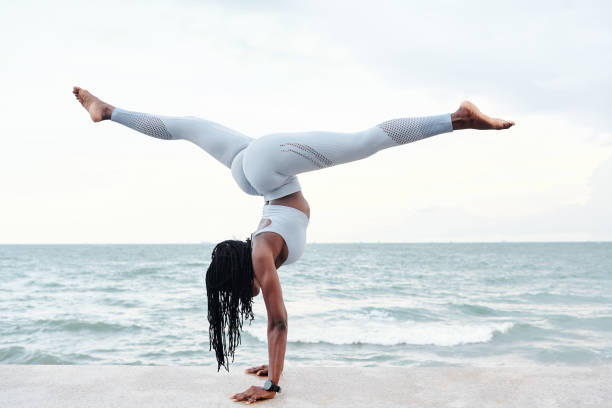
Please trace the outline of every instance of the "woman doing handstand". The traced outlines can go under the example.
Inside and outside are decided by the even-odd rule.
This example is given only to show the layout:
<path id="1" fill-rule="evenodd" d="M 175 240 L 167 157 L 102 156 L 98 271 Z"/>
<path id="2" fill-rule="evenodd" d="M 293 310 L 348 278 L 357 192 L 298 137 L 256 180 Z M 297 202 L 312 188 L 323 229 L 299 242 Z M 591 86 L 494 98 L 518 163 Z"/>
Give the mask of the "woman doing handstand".
<path id="1" fill-rule="evenodd" d="M 365 158 L 380 150 L 413 142 L 436 135 L 462 129 L 509 129 L 515 122 L 487 117 L 471 103 L 465 100 L 455 113 L 431 116 L 391 119 L 359 132 L 344 133 L 320 131 L 269 134 L 255 139 L 217 123 L 191 116 L 174 117 L 135 112 L 113 107 L 81 88 L 73 87 L 73 93 L 95 122 L 111 120 L 153 137 L 168 140 L 188 140 L 200 147 L 228 168 L 239 187 L 247 194 L 263 196 L 265 203 L 259 228 L 245 241 L 229 240 L 216 244 L 206 276 L 210 346 L 216 353 L 218 369 L 222 366 L 229 370 L 229 360 L 240 341 L 240 333 L 244 319 L 253 319 L 252 298 L 262 291 L 268 318 L 268 342 L 269 364 L 248 369 L 247 373 L 269 376 L 264 387 L 253 387 L 230 398 L 236 401 L 253 402 L 260 399 L 273 398 L 280 389 L 278 385 L 283 368 L 287 337 L 287 316 L 277 272 L 278 267 L 298 261 L 304 250 L 310 210 L 301 190 L 297 175 L 303 173 Z"/>

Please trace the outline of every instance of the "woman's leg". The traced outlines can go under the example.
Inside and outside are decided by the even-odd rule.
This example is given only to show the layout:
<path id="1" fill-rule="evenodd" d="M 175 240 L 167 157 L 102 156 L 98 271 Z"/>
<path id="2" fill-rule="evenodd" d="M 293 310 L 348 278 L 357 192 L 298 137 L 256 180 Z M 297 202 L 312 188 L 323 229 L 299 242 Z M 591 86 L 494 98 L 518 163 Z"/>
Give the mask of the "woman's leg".
<path id="1" fill-rule="evenodd" d="M 74 87 L 73 93 L 90 114 L 93 121 L 96 122 L 109 119 L 155 138 L 170 140 L 180 139 L 189 140 L 204 150 L 227 167 L 231 169 L 231 164 L 234 157 L 250 143 L 253 139 L 241 133 L 214 122 L 191 116 L 183 117 L 175 117 L 136 112 L 116 108 L 102 101 L 87 91 L 78 87 Z"/>
<path id="2" fill-rule="evenodd" d="M 450 114 L 434 116 L 392 119 L 360 132 L 346 133 L 319 131 L 271 134 L 256 140 L 248 146 L 244 153 L 243 164 L 244 172 L 250 184 L 263 194 L 266 200 L 272 200 L 296 191 L 300 186 L 293 181 L 298 174 L 362 159 L 372 155 L 380 150 L 409 143 L 453 130 Z"/>
<path id="3" fill-rule="evenodd" d="M 112 113 L 111 120 L 153 137 L 161 139 L 172 140 L 178 139 L 189 140 L 204 150 L 230 169 L 233 158 L 250 143 L 253 139 L 241 133 L 217 123 L 192 116 L 176 117 L 136 112 L 115 108 Z"/>
<path id="4" fill-rule="evenodd" d="M 445 114 L 432 116 L 392 119 L 360 132 L 344 133 L 318 131 L 291 133 L 279 133 L 265 136 L 251 143 L 244 152 L 243 166 L 246 177 L 253 187 L 263 194 L 266 200 L 272 200 L 299 190 L 299 185 L 295 176 L 302 173 L 362 159 L 372 155 L 380 150 L 413 142 L 436 135 L 460 129 L 506 129 L 514 125 L 514 122 L 489 117 L 483 114 L 470 102 L 464 101 L 458 110 L 452 114 Z"/>

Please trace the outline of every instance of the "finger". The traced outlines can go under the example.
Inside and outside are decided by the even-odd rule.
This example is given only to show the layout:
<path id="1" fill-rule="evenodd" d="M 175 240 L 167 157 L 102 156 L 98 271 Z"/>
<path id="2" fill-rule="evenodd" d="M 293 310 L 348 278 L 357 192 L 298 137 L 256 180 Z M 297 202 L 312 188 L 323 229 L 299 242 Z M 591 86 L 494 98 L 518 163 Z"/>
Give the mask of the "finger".
<path id="1" fill-rule="evenodd" d="M 238 393 L 240 394 L 236 394 L 233 398 L 234 399 L 237 401 L 241 401 L 245 399 L 246 397 L 244 393 Z"/>
<path id="2" fill-rule="evenodd" d="M 256 402 L 256 398 L 255 397 L 251 397 L 247 400 L 246 404 L 250 404 L 254 402 Z"/>

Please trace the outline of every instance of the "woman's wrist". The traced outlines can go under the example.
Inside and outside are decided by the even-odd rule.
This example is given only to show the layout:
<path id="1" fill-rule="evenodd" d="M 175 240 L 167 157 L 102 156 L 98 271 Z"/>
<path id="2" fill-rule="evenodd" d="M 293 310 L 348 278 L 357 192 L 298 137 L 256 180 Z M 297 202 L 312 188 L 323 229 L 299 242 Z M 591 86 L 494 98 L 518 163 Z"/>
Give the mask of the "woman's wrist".
<path id="1" fill-rule="evenodd" d="M 275 371 L 269 370 L 268 375 L 268 379 L 272 381 L 274 384 L 278 385 L 278 384 L 280 380 L 280 376 L 281 372 L 279 371 L 273 370 Z"/>

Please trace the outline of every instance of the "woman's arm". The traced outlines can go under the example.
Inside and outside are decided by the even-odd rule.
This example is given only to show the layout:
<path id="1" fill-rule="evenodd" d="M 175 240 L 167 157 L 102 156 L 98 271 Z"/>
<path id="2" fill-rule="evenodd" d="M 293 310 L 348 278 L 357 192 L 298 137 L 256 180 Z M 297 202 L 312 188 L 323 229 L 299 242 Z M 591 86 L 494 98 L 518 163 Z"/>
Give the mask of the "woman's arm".
<path id="1" fill-rule="evenodd" d="M 268 378 L 278 385 L 281 373 L 283 369 L 287 338 L 287 314 L 282 295 L 282 291 L 277 271 L 274 262 L 273 251 L 259 247 L 253 254 L 253 265 L 255 273 L 255 278 L 259 281 L 267 310 L 268 322 L 268 351 L 269 357 Z M 260 399 L 274 398 L 276 393 L 267 391 L 260 387 L 253 386 L 244 392 L 230 397 L 235 401 L 244 401 L 250 403 Z"/>
<path id="2" fill-rule="evenodd" d="M 268 326 L 267 330 L 268 338 L 268 351 L 269 357 L 268 374 L 268 378 L 276 384 L 278 384 L 283 367 L 286 348 L 288 323 L 287 320 L 287 314 L 283 300 L 281 287 L 277 272 L 275 268 L 265 273 L 264 281 L 260 281 L 262 291 L 268 315 Z"/>

